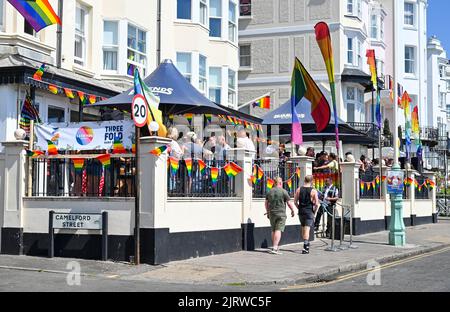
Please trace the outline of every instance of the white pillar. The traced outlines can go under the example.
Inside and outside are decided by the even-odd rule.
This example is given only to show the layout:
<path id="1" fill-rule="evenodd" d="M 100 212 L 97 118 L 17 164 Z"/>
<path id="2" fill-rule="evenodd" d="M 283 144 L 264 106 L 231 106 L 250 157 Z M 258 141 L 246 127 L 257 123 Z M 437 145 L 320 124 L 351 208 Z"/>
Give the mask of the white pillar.
<path id="1" fill-rule="evenodd" d="M 300 168 L 300 177 L 299 184 L 298 188 L 304 184 L 305 177 L 313 175 L 313 166 L 314 158 L 309 157 L 305 156 L 300 156 L 296 157 L 293 157 L 289 159 L 295 164 L 297 168 Z"/>
<path id="2" fill-rule="evenodd" d="M 4 209 L 1 213 L 3 213 L 3 224 L 1 224 L 1 253 L 19 255 L 23 254 L 23 199 L 26 189 L 26 159 L 24 149 L 30 144 L 26 141 L 11 141 L 2 143 L 4 150 L 4 170 L 0 173 L 3 177 L 4 185 L 4 193 L 0 194 Z"/>
<path id="3" fill-rule="evenodd" d="M 358 184 L 359 182 L 359 165 L 354 162 L 350 163 L 341 163 L 342 180 L 341 182 L 342 204 L 345 207 L 352 207 L 352 214 L 355 218 L 355 210 L 357 207 L 356 194 L 360 189 Z"/>

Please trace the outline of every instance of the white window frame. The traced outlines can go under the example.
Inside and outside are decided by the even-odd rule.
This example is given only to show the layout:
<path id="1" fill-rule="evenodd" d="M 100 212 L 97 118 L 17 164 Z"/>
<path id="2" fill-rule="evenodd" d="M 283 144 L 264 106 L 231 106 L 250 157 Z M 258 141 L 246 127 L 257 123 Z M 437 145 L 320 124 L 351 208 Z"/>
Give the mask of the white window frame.
<path id="1" fill-rule="evenodd" d="M 199 85 L 198 89 L 203 95 L 207 96 L 208 90 L 208 68 L 207 57 L 201 54 L 199 54 L 199 66 L 198 70 L 199 76 Z M 204 75 L 202 75 L 201 70 L 201 60 L 204 59 L 204 64 L 205 66 L 204 71 L 205 69 Z M 204 89 L 202 89 L 202 86 L 204 86 Z"/>
<path id="2" fill-rule="evenodd" d="M 5 15 L 5 8 L 6 10 L 5 4 L 5 0 L 0 0 L 0 31 L 4 31 Z"/>
<path id="3" fill-rule="evenodd" d="M 76 7 L 76 11 L 81 10 L 84 15 L 84 28 L 83 33 L 79 32 L 76 28 L 76 21 L 75 24 L 75 28 L 74 26 L 75 32 L 74 53 L 74 63 L 75 63 L 81 66 L 86 66 L 87 62 L 87 53 L 88 49 L 87 48 L 89 23 L 89 9 L 85 6 L 81 5 L 78 1 Z M 75 55 L 76 54 L 75 47 L 75 43 L 77 42 L 77 38 L 78 36 L 81 40 L 82 47 L 81 50 L 82 56 L 80 57 Z M 76 13 L 75 11 L 75 15 L 76 17 Z"/>
<path id="4" fill-rule="evenodd" d="M 199 0 L 199 23 L 204 26 L 208 28 L 209 22 L 209 0 Z M 203 15 L 202 12 L 202 8 L 204 8 Z M 202 22 L 202 16 L 204 20 Z"/>
<path id="5" fill-rule="evenodd" d="M 385 19 L 383 15 L 381 15 L 380 18 L 380 39 L 383 40 L 384 40 L 385 35 L 384 33 Z"/>
<path id="6" fill-rule="evenodd" d="M 365 118 L 364 95 L 364 91 L 354 86 L 347 86 L 345 90 L 345 103 L 347 111 L 347 122 L 356 122 L 356 123 L 360 122 L 364 123 L 365 122 Z M 354 107 L 353 118 L 355 120 L 349 120 L 349 105 L 351 105 Z M 354 97 L 353 99 L 348 97 L 350 88 L 351 89 L 352 89 Z"/>
<path id="7" fill-rule="evenodd" d="M 236 3 L 230 0 L 229 1 L 229 6 L 228 10 L 229 12 L 231 11 L 231 7 L 234 7 L 234 16 L 235 20 L 231 20 L 231 14 L 229 14 L 228 19 L 228 40 L 233 43 L 237 43 L 237 36 L 238 38 L 237 29 L 237 17 L 238 19 L 237 5 Z"/>
<path id="8" fill-rule="evenodd" d="M 147 71 L 148 63 L 147 52 L 148 54 L 148 31 L 136 25 L 131 23 L 127 23 L 127 45 L 126 49 L 127 63 L 127 76 L 128 74 L 128 66 L 131 65 L 140 69 L 143 76 L 145 76 Z M 129 30 L 130 26 L 136 29 L 136 49 L 130 46 L 128 40 Z M 145 50 L 144 52 L 138 50 L 139 42 L 139 35 L 142 31 L 145 35 L 145 40 L 144 44 Z M 135 59 L 133 60 L 128 56 L 129 51 L 134 53 L 135 57 L 138 56 L 140 60 L 144 60 L 144 63 L 139 62 Z"/>
<path id="9" fill-rule="evenodd" d="M 228 69 L 228 82 L 227 80 L 228 86 L 228 103 L 231 105 L 235 106 L 237 103 L 237 72 L 230 69 Z M 231 73 L 235 74 L 234 75 L 234 86 L 231 85 L 230 82 Z M 231 98 L 231 102 L 230 100 Z"/>
<path id="10" fill-rule="evenodd" d="M 411 27 L 414 27 L 416 23 L 416 22 L 415 11 L 416 13 L 415 3 L 411 2 L 404 2 L 404 25 Z M 406 10 L 407 6 L 412 7 L 412 12 L 410 12 Z M 407 18 L 412 18 L 412 24 L 408 23 L 407 22 Z"/>
<path id="11" fill-rule="evenodd" d="M 247 43 L 245 44 L 243 44 L 239 45 L 239 55 L 240 67 L 245 68 L 251 68 L 252 63 L 251 60 L 252 60 L 251 53 L 251 44 Z M 248 51 L 249 50 L 248 54 L 243 55 L 241 52 L 242 52 L 242 47 L 248 47 Z M 242 61 L 244 58 L 248 60 L 248 64 L 244 65 L 243 64 L 244 62 Z"/>
<path id="12" fill-rule="evenodd" d="M 192 81 L 192 72 L 193 67 L 192 56 L 193 54 L 189 52 L 178 52 L 176 53 L 177 63 L 177 67 L 178 69 L 183 75 L 191 84 Z M 178 65 L 178 56 L 182 54 L 187 55 L 189 55 L 190 62 L 189 60 L 189 62 L 190 72 L 182 72 Z"/>
<path id="13" fill-rule="evenodd" d="M 412 46 L 405 46 L 404 55 L 405 60 L 404 65 L 404 71 L 406 75 L 415 75 L 416 73 L 416 48 Z M 407 59 L 406 57 L 406 53 L 407 49 L 411 49 L 413 56 L 413 58 L 411 59 Z M 407 72 L 407 62 L 411 62 L 412 64 L 412 72 Z"/>
<path id="14" fill-rule="evenodd" d="M 223 86 L 222 77 L 222 68 L 220 67 L 210 67 L 209 70 L 209 86 L 208 90 L 209 94 L 209 99 L 212 101 L 216 101 L 216 99 L 212 97 L 213 93 L 215 96 L 215 91 L 219 90 L 220 96 L 220 97 L 219 101 L 215 102 L 218 104 L 221 104 L 222 100 L 222 84 Z M 213 84 L 213 79 L 211 79 L 211 73 L 215 71 L 216 70 L 220 71 L 219 72 L 219 84 Z"/>
<path id="15" fill-rule="evenodd" d="M 362 5 L 361 0 L 347 0 L 347 5 L 346 9 L 347 15 L 348 15 L 360 18 L 361 20 L 362 16 Z"/>
<path id="16" fill-rule="evenodd" d="M 376 61 L 377 73 L 379 77 L 384 77 L 384 73 L 385 65 L 383 61 L 384 60 L 378 59 L 376 59 Z"/>
<path id="17" fill-rule="evenodd" d="M 116 20 L 104 20 L 103 23 L 103 27 L 105 26 L 105 23 L 115 23 L 117 28 L 117 43 L 115 44 L 105 44 L 105 37 L 104 39 L 105 28 L 103 28 L 103 45 L 102 46 L 103 52 L 102 56 L 103 60 L 103 70 L 104 72 L 117 73 L 119 69 L 119 61 L 120 63 L 119 55 L 119 51 L 120 45 L 119 47 L 120 39 L 120 21 Z M 105 52 L 115 52 L 116 54 L 116 69 L 105 69 L 105 63 L 104 56 Z"/>
<path id="18" fill-rule="evenodd" d="M 373 39 L 378 39 L 379 30 L 378 21 L 378 15 L 374 13 L 372 13 L 370 17 L 370 38 Z"/>
<path id="19" fill-rule="evenodd" d="M 354 42 L 355 38 L 349 37 L 347 39 L 347 59 L 346 63 L 350 65 L 354 65 L 355 57 L 355 49 Z M 350 51 L 350 47 L 351 45 L 351 50 Z M 351 56 L 351 61 L 350 59 Z M 350 43 L 351 41 L 351 44 Z"/>

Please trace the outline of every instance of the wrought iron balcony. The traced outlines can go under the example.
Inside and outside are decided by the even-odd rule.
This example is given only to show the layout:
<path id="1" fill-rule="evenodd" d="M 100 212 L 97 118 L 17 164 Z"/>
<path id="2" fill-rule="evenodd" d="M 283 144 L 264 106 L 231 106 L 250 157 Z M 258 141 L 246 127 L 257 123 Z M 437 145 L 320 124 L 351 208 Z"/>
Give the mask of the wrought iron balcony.
<path id="1" fill-rule="evenodd" d="M 352 122 L 348 122 L 348 126 L 349 125 L 358 131 L 363 133 L 370 137 L 378 138 L 379 134 L 379 130 L 377 125 L 372 123 Z"/>
<path id="2" fill-rule="evenodd" d="M 439 132 L 437 128 L 425 127 L 421 127 L 420 132 L 421 130 L 420 136 L 421 140 L 426 141 L 439 142 Z"/>

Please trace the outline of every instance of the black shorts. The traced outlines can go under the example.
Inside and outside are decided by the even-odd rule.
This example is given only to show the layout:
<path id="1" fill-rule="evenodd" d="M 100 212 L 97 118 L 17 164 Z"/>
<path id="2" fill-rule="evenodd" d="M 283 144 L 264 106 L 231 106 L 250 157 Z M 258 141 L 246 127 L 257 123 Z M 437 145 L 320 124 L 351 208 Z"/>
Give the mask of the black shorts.
<path id="1" fill-rule="evenodd" d="M 302 227 L 311 227 L 314 225 L 315 219 L 314 213 L 310 212 L 312 213 L 305 213 L 299 214 L 299 216 L 300 222 Z"/>

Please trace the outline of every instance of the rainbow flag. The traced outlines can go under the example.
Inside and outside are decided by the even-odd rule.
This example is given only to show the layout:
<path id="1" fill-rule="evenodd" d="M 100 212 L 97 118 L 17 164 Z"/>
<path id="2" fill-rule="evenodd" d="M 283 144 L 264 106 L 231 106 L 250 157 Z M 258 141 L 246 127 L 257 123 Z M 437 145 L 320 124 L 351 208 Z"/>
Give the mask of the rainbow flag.
<path id="1" fill-rule="evenodd" d="M 179 169 L 179 160 L 177 158 L 173 157 L 169 157 L 169 161 L 171 169 L 171 174 L 175 176 L 177 173 Z"/>
<path id="2" fill-rule="evenodd" d="M 407 92 L 405 91 L 402 97 L 402 106 L 404 110 L 405 122 L 405 130 L 406 152 L 406 158 L 408 159 L 410 158 L 411 150 L 411 143 L 412 145 L 411 138 L 412 134 L 411 115 L 411 106 L 410 104 L 412 101 Z"/>
<path id="3" fill-rule="evenodd" d="M 42 64 L 40 68 L 37 70 L 33 76 L 33 79 L 41 81 L 45 70 L 46 66 L 45 64 Z"/>
<path id="4" fill-rule="evenodd" d="M 275 184 L 275 181 L 271 179 L 267 179 L 267 189 L 270 190 L 272 189 Z"/>
<path id="5" fill-rule="evenodd" d="M 51 141 L 49 140 L 47 141 L 48 145 L 48 155 L 49 155 L 53 156 L 58 155 L 58 151 L 56 145 Z"/>
<path id="6" fill-rule="evenodd" d="M 132 154 L 136 154 L 136 145 L 134 142 L 132 145 Z"/>
<path id="7" fill-rule="evenodd" d="M 368 49 L 366 53 L 367 61 L 371 74 L 371 79 L 373 90 L 376 91 L 378 90 L 378 81 L 376 63 L 375 50 L 373 49 Z"/>
<path id="8" fill-rule="evenodd" d="M 192 175 L 192 167 L 193 163 L 192 159 L 185 159 L 186 168 L 188 173 L 188 176 L 191 177 Z"/>
<path id="9" fill-rule="evenodd" d="M 436 185 L 434 181 L 428 179 L 426 182 L 428 185 L 428 186 L 431 190 L 435 188 Z"/>
<path id="10" fill-rule="evenodd" d="M 40 118 L 39 113 L 36 108 L 32 103 L 32 101 L 29 95 L 27 94 L 23 103 L 21 111 L 21 115 L 19 124 L 21 129 L 23 129 L 28 134 L 30 133 L 31 121 L 32 120 L 38 122 L 36 123 L 41 123 L 41 119 Z"/>
<path id="11" fill-rule="evenodd" d="M 256 185 L 258 181 L 257 180 L 256 176 L 252 175 L 250 178 L 251 181 L 253 185 Z"/>
<path id="12" fill-rule="evenodd" d="M 200 159 L 196 162 L 198 163 L 199 172 L 202 174 L 204 174 L 206 167 L 206 165 L 204 161 Z"/>
<path id="13" fill-rule="evenodd" d="M 257 175 L 258 181 L 261 181 L 264 176 L 264 172 L 259 166 L 258 168 Z"/>
<path id="14" fill-rule="evenodd" d="M 97 101 L 97 97 L 94 95 L 90 95 L 89 98 L 89 103 L 91 104 L 95 104 Z"/>
<path id="15" fill-rule="evenodd" d="M 147 122 L 148 127 L 150 127 L 150 123 L 153 121 L 157 122 L 159 125 L 158 135 L 161 137 L 166 137 L 167 133 L 167 129 L 163 122 L 162 111 L 159 110 L 159 106 L 160 100 L 159 98 L 155 96 L 149 88 L 140 77 L 139 70 L 135 67 L 134 74 L 134 95 L 141 95 L 145 98 L 149 111 Z"/>
<path id="16" fill-rule="evenodd" d="M 123 145 L 121 140 L 115 140 L 113 144 L 113 154 L 125 154 L 127 152 Z"/>
<path id="17" fill-rule="evenodd" d="M 417 137 L 420 135 L 419 120 L 419 116 L 418 105 L 416 105 L 413 110 L 411 120 L 412 118 L 412 131 Z"/>
<path id="18" fill-rule="evenodd" d="M 335 85 L 334 68 L 333 52 L 332 48 L 331 37 L 328 25 L 323 22 L 319 22 L 315 27 L 316 39 L 324 59 L 328 75 L 330 86 L 333 104 L 334 116 L 335 124 L 336 142 L 336 146 L 339 155 L 340 148 L 339 139 L 339 127 L 337 111 L 336 89 Z"/>
<path id="19" fill-rule="evenodd" d="M 235 124 L 232 117 L 231 116 L 227 116 L 228 121 L 233 124 Z"/>
<path id="20" fill-rule="evenodd" d="M 287 182 L 288 187 L 291 192 L 292 192 L 292 188 L 293 184 L 291 179 L 290 178 Z"/>
<path id="21" fill-rule="evenodd" d="M 27 156 L 28 157 L 34 158 L 37 157 L 45 155 L 45 153 L 41 151 L 36 151 L 26 150 Z"/>
<path id="22" fill-rule="evenodd" d="M 72 90 L 67 88 L 64 88 L 65 95 L 70 99 L 74 99 L 75 97 L 75 96 Z"/>
<path id="23" fill-rule="evenodd" d="M 187 120 L 189 123 L 189 125 L 191 125 L 194 117 L 194 114 L 186 114 L 184 115 Z"/>
<path id="24" fill-rule="evenodd" d="M 271 107 L 271 100 L 270 96 L 266 96 L 260 99 L 259 99 L 253 103 L 253 107 L 258 107 L 264 109 L 270 109 Z"/>
<path id="25" fill-rule="evenodd" d="M 156 148 L 149 153 L 151 154 L 158 157 L 162 154 L 168 150 L 168 146 L 163 146 Z"/>
<path id="26" fill-rule="evenodd" d="M 79 91 L 77 92 L 81 102 L 82 102 L 83 106 L 84 105 L 87 103 L 87 99 L 85 93 L 81 91 Z"/>
<path id="27" fill-rule="evenodd" d="M 365 183 L 364 182 L 360 182 L 360 187 L 362 194 L 365 190 Z"/>
<path id="28" fill-rule="evenodd" d="M 300 168 L 297 168 L 296 170 L 296 174 L 300 180 L 301 177 L 301 172 Z"/>
<path id="29" fill-rule="evenodd" d="M 214 187 L 217 185 L 219 172 L 219 168 L 211 168 L 211 175 L 212 183 Z"/>
<path id="30" fill-rule="evenodd" d="M 100 161 L 102 165 L 105 169 L 110 167 L 111 163 L 111 156 L 109 154 L 105 154 L 98 157 L 96 159 Z"/>
<path id="31" fill-rule="evenodd" d="M 46 27 L 55 24 L 62 24 L 60 19 L 53 9 L 48 0 L 36 0 L 32 1 L 22 0 L 8 0 L 12 6 L 14 6 L 25 19 L 31 26 L 37 32 Z"/>
<path id="32" fill-rule="evenodd" d="M 210 124 L 212 121 L 212 119 L 213 115 L 211 114 L 205 114 L 206 121 L 207 120 Z"/>
<path id="33" fill-rule="evenodd" d="M 56 95 L 57 93 L 58 95 L 58 90 L 57 86 L 51 84 L 48 86 L 48 90 L 52 93 Z"/>
<path id="34" fill-rule="evenodd" d="M 229 178 L 234 177 L 235 177 L 240 173 L 244 170 L 243 169 L 235 163 L 231 162 L 232 163 L 228 163 L 224 168 L 225 171 Z"/>
<path id="35" fill-rule="evenodd" d="M 72 159 L 74 164 L 75 172 L 77 173 L 81 173 L 83 170 L 85 160 L 80 158 L 81 159 Z"/>
<path id="36" fill-rule="evenodd" d="M 390 97 L 391 103 L 394 103 L 394 88 L 393 77 L 389 75 L 387 77 L 388 84 L 388 88 L 390 91 Z"/>

